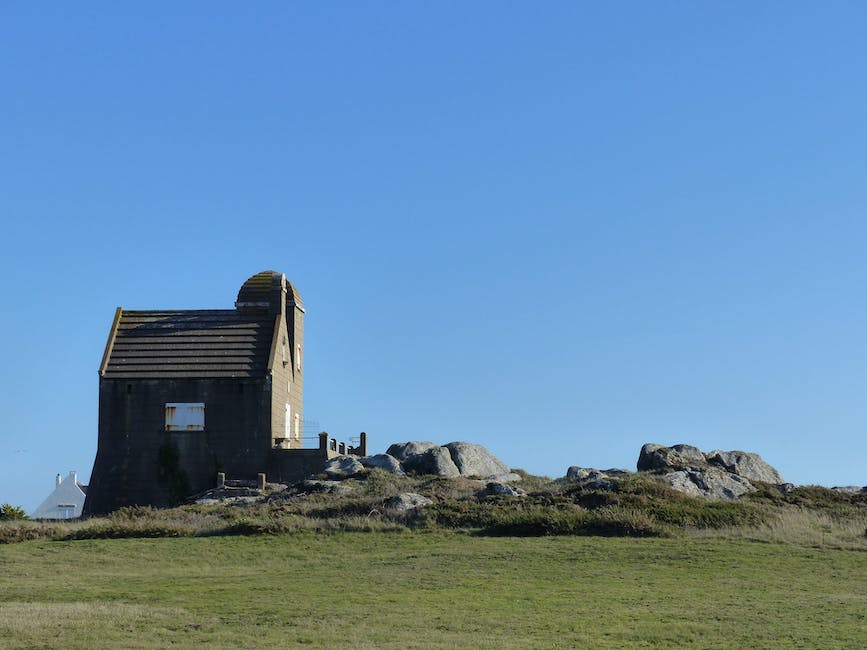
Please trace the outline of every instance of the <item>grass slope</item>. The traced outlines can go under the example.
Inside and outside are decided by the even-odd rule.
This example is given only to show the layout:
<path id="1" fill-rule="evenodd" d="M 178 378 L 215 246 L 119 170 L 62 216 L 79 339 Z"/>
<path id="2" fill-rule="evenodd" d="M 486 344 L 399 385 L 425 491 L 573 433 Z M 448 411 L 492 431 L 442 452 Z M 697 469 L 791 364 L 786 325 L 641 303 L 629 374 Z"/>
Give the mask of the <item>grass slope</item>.
<path id="1" fill-rule="evenodd" d="M 867 552 L 696 538 L 486 537 L 436 531 L 301 533 L 277 535 L 27 542 L 0 546 L 0 646 L 12 648 L 145 648 L 203 645 L 216 648 L 288 647 L 297 645 L 414 648 L 439 647 L 720 647 L 743 648 L 788 647 L 867 648 Z"/>

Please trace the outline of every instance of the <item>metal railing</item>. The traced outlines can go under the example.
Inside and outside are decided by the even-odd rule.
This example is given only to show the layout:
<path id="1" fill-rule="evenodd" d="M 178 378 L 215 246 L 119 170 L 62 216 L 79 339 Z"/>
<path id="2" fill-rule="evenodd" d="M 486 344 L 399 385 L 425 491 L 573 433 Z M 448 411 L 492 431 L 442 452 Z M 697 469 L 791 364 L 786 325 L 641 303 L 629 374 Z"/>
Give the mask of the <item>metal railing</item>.
<path id="1" fill-rule="evenodd" d="M 277 438 L 274 445 L 286 449 L 320 449 L 327 452 L 363 456 L 367 454 L 367 441 L 365 432 L 347 438 L 349 442 L 340 441 L 329 433 L 321 428 L 318 421 L 312 420 L 302 420 L 301 437 L 297 438 L 293 436 L 282 439 L 283 444 L 277 445 Z"/>

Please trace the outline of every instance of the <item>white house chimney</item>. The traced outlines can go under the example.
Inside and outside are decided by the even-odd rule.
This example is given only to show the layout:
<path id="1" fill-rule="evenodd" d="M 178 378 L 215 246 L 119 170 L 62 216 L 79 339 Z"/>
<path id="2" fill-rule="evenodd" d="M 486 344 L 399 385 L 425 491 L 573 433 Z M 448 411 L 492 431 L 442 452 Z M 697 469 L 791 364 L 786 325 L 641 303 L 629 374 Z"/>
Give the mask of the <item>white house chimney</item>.
<path id="1" fill-rule="evenodd" d="M 71 471 L 70 470 L 69 475 L 72 479 L 72 484 L 75 485 L 77 484 L 77 478 L 76 473 L 75 471 Z"/>
<path id="2" fill-rule="evenodd" d="M 56 476 L 56 487 L 59 487 L 61 483 L 61 475 L 58 473 Z"/>

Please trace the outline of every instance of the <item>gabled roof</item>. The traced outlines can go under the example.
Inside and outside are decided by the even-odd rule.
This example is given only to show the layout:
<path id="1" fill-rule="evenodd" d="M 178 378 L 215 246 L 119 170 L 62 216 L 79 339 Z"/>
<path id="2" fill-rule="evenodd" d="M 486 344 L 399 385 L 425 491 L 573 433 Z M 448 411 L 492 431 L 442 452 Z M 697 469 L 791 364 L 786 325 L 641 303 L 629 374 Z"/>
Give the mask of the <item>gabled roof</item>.
<path id="1" fill-rule="evenodd" d="M 119 309 L 101 372 L 104 378 L 189 378 L 252 377 L 263 376 L 267 368 L 276 319 L 274 314 L 263 311 L 217 310 L 147 311 L 127 311 Z"/>
<path id="2" fill-rule="evenodd" d="M 57 482 L 53 491 L 30 516 L 34 519 L 62 519 L 77 518 L 81 516 L 87 487 L 79 483 L 75 472 L 71 472 L 62 480 L 58 473 Z"/>

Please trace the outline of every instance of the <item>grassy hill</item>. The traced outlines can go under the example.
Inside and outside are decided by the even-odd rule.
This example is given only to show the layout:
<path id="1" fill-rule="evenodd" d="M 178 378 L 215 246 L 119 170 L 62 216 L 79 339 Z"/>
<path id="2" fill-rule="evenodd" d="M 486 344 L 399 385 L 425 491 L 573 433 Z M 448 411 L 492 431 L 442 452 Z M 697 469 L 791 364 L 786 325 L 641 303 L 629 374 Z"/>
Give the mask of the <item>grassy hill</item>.
<path id="1" fill-rule="evenodd" d="M 783 494 L 769 487 L 737 502 L 705 502 L 670 491 L 650 475 L 627 476 L 606 488 L 525 476 L 526 497 L 478 498 L 479 483 L 465 479 L 406 478 L 375 471 L 365 478 L 285 489 L 274 485 L 262 495 L 230 495 L 228 501 L 163 510 L 133 508 L 77 524 L 0 521 L 0 539 L 14 543 L 0 544 L 0 638 L 2 647 L 131 648 L 202 645 L 219 648 L 353 645 L 357 647 L 798 647 L 867 648 L 867 499 L 814 487 Z M 385 508 L 389 498 L 406 490 L 426 495 L 433 503 L 417 512 L 403 513 Z"/>

